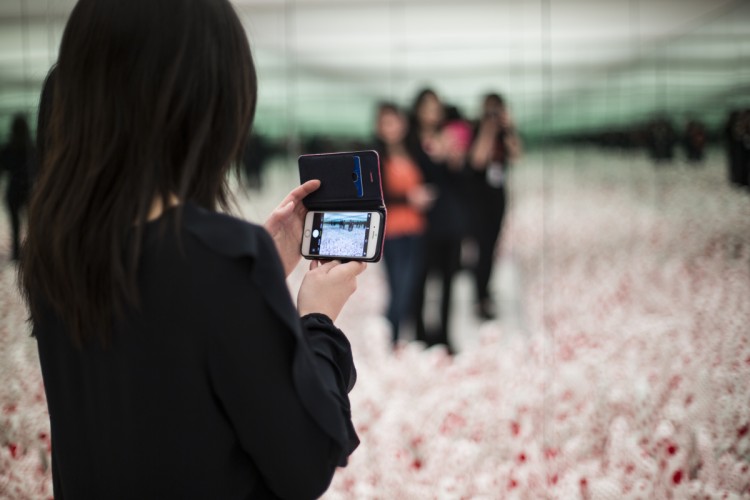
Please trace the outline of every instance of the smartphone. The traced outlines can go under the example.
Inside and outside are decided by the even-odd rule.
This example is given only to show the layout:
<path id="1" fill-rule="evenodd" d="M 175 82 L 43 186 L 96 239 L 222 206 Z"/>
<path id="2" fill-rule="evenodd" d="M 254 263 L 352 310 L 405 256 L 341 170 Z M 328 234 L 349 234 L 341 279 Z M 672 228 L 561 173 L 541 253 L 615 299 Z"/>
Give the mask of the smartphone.
<path id="1" fill-rule="evenodd" d="M 313 259 L 359 260 L 373 262 L 379 260 L 382 246 L 383 224 L 381 213 L 376 211 L 309 211 L 306 216 L 303 233 L 301 252 L 304 258 Z"/>

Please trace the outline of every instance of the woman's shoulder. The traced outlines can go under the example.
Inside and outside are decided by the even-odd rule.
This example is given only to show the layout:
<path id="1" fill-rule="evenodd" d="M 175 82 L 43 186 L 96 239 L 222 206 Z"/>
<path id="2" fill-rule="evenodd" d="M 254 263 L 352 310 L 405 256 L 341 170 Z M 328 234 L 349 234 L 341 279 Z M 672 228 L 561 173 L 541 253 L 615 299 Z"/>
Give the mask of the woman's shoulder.
<path id="1" fill-rule="evenodd" d="M 220 282 L 222 286 L 208 287 L 212 289 L 237 290 L 251 284 L 277 316 L 293 331 L 300 326 L 290 318 L 298 317 L 295 306 L 291 300 L 285 280 L 284 269 L 272 238 L 264 227 L 226 214 L 210 211 L 191 203 L 186 203 L 183 209 L 181 225 L 183 233 L 198 241 L 214 255 L 210 257 L 214 262 L 209 266 L 202 266 L 203 270 L 211 275 L 210 281 Z M 257 264 L 247 265 L 249 260 Z"/>
<path id="2" fill-rule="evenodd" d="M 273 241 L 265 229 L 261 226 L 233 216 L 228 214 L 207 210 L 193 203 L 186 203 L 183 208 L 181 224 L 185 231 L 215 252 L 219 254 L 230 258 L 247 256 L 252 257 L 268 257 L 269 252 L 273 252 Z"/>

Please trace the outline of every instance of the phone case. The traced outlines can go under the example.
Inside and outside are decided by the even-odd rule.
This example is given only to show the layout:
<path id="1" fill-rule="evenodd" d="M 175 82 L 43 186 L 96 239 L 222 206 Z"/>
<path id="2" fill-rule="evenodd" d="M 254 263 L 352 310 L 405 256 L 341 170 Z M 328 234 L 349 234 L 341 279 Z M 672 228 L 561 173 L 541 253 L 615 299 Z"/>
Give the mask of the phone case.
<path id="1" fill-rule="evenodd" d="M 381 259 L 385 234 L 385 223 L 387 215 L 383 195 L 378 154 L 374 151 L 356 151 L 332 153 L 301 155 L 298 160 L 300 183 L 319 178 L 321 182 L 319 189 L 304 198 L 303 203 L 309 211 L 375 211 L 381 213 L 381 222 L 378 245 L 375 256 L 367 261 L 376 262 Z"/>

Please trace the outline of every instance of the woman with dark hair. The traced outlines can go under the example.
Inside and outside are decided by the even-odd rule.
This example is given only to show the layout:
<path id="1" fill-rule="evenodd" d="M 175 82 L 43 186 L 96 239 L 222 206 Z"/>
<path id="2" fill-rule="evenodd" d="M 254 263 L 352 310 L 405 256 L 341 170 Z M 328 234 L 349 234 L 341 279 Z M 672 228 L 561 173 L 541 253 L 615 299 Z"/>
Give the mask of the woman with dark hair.
<path id="1" fill-rule="evenodd" d="M 463 183 L 463 163 L 451 161 L 452 153 L 449 148 L 451 142 L 446 140 L 442 130 L 445 114 L 443 106 L 435 92 L 430 89 L 423 89 L 417 96 L 412 107 L 410 129 L 407 143 L 410 151 L 420 167 L 425 182 L 435 187 L 436 199 L 427 214 L 427 224 L 423 247 L 423 263 L 415 297 L 416 329 L 417 340 L 423 341 L 429 345 L 444 344 L 453 353 L 453 349 L 449 336 L 449 327 L 453 278 L 460 268 L 460 250 L 466 222 L 462 197 Z M 434 331 L 428 331 L 424 315 L 425 286 L 430 275 L 439 278 L 441 285 L 440 308 L 438 324 Z"/>
<path id="2" fill-rule="evenodd" d="M 34 168 L 33 164 L 36 156 L 27 120 L 23 115 L 19 114 L 14 116 L 12 121 L 10 139 L 0 152 L 0 173 L 7 171 L 9 175 L 5 196 L 5 201 L 11 221 L 12 236 L 11 259 L 18 260 L 20 249 L 21 210 L 26 206 L 28 199 L 31 183 L 31 173 Z"/>
<path id="3" fill-rule="evenodd" d="M 493 319 L 497 315 L 495 304 L 490 294 L 489 285 L 494 265 L 497 244 L 500 237 L 505 212 L 506 200 L 505 180 L 510 164 L 521 155 L 521 141 L 515 130 L 511 116 L 502 97 L 495 93 L 489 93 L 484 98 L 482 106 L 482 115 L 477 125 L 469 154 L 471 199 L 472 221 L 472 232 L 478 248 L 478 257 L 476 265 L 473 269 L 477 303 L 476 308 L 478 316 L 484 319 Z"/>
<path id="4" fill-rule="evenodd" d="M 424 184 L 420 169 L 410 154 L 405 142 L 408 131 L 408 121 L 404 113 L 394 103 L 382 103 L 378 106 L 376 121 L 376 142 L 381 164 L 381 177 L 385 202 L 388 211 L 384 247 L 384 257 L 390 290 L 387 317 L 392 326 L 392 342 L 395 347 L 399 338 L 400 325 L 410 317 L 413 297 L 420 274 L 422 255 L 422 237 L 426 223 L 424 213 L 430 206 L 434 198 L 431 188 Z"/>
<path id="5" fill-rule="evenodd" d="M 254 66 L 243 28 L 228 0 L 79 0 L 66 26 L 53 79 L 49 77 L 42 106 L 44 155 L 30 208 L 29 231 L 19 269 L 38 345 L 52 430 L 52 469 L 55 498 L 314 498 L 326 491 L 337 466 L 345 465 L 358 440 L 351 421 L 348 394 L 356 378 L 348 340 L 332 323 L 353 291 L 362 263 L 313 263 L 300 288 L 295 308 L 284 279 L 298 262 L 304 210 L 301 199 L 320 185 L 314 180 L 292 191 L 262 228 L 216 211 L 228 203 L 226 178 L 230 164 L 237 164 L 254 115 L 257 90 Z"/>

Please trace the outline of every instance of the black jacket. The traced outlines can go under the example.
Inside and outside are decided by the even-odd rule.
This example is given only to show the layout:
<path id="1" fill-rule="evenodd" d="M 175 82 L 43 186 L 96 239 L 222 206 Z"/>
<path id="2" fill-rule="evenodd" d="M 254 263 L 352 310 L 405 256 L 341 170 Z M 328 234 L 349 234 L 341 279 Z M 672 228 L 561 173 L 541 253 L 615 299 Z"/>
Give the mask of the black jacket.
<path id="1" fill-rule="evenodd" d="M 415 135 L 408 142 L 410 153 L 420 168 L 425 183 L 437 189 L 437 198 L 427 214 L 427 226 L 426 235 L 427 239 L 449 239 L 458 241 L 467 234 L 467 226 L 468 218 L 466 185 L 467 173 L 465 167 L 453 172 L 445 163 L 437 163 L 425 152 Z"/>
<path id="2" fill-rule="evenodd" d="M 138 272 L 141 306 L 116 322 L 111 347 L 103 348 L 93 341 L 78 351 L 72 344 L 62 323 L 49 311 L 35 321 L 34 332 L 37 339 L 51 422 L 54 490 L 56 499 L 175 498 L 185 499 L 312 498 L 321 495 L 329 485 L 336 467 L 342 466 L 359 442 L 350 419 L 348 393 L 356 378 L 348 339 L 324 315 L 311 315 L 300 320 L 285 283 L 282 266 L 270 236 L 261 227 L 187 204 L 182 213 L 178 239 L 171 224 L 148 223 L 144 230 L 144 244 Z M 172 222 L 178 211 L 171 208 L 160 220 Z"/>
<path id="3" fill-rule="evenodd" d="M 5 196 L 9 205 L 19 207 L 25 204 L 28 198 L 32 181 L 32 174 L 35 167 L 36 157 L 36 152 L 31 146 L 25 147 L 20 147 L 7 145 L 0 150 L 0 179 L 3 173 L 6 169 L 10 175 L 7 183 Z"/>

